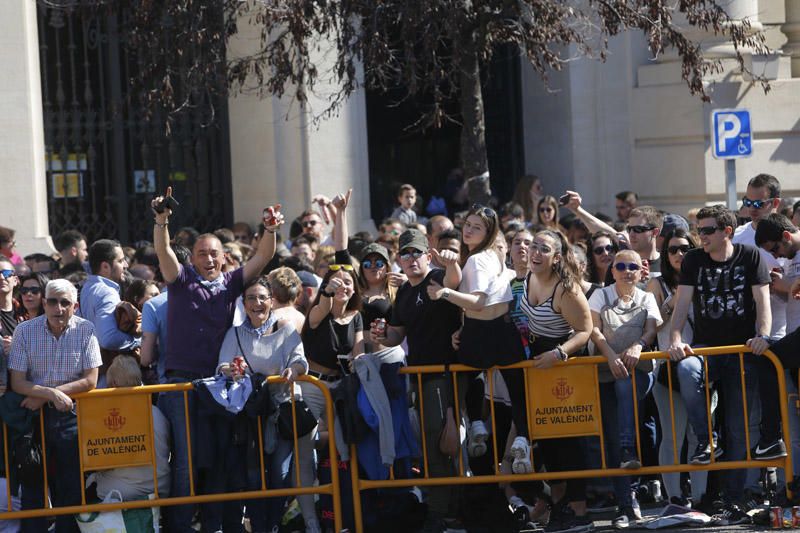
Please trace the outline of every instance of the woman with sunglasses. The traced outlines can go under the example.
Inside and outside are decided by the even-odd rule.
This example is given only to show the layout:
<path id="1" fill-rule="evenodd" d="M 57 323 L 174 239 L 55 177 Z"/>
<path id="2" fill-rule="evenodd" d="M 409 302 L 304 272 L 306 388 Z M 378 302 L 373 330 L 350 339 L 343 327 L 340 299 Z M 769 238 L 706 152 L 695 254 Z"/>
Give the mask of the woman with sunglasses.
<path id="1" fill-rule="evenodd" d="M 601 286 L 603 286 L 607 276 L 608 270 L 612 263 L 614 256 L 620 249 L 615 236 L 610 233 L 604 231 L 600 231 L 593 234 L 589 242 L 588 259 L 588 266 L 589 282 Z"/>
<path id="2" fill-rule="evenodd" d="M 580 269 L 567 239 L 562 233 L 550 230 L 537 232 L 529 248 L 528 274 L 525 281 L 523 297 L 520 302 L 520 308 L 527 318 L 529 350 L 536 368 L 546 369 L 581 351 L 588 341 L 592 327 L 589 306 L 583 292 Z M 565 483 L 557 482 L 551 485 L 551 497 L 557 503 L 550 515 L 554 532 L 591 525 L 586 514 L 585 480 L 570 480 Z M 582 468 L 582 452 L 580 438 L 545 439 L 538 442 L 543 462 L 549 471 L 555 472 Z"/>
<path id="3" fill-rule="evenodd" d="M 607 464 L 625 469 L 638 469 L 642 465 L 637 451 L 636 428 L 638 424 L 634 409 L 632 375 L 636 378 L 636 394 L 639 402 L 651 388 L 653 381 L 652 373 L 653 365 L 651 360 L 639 361 L 642 351 L 649 351 L 656 339 L 656 332 L 663 320 L 653 295 L 638 288 L 642 273 L 642 261 L 638 253 L 632 250 L 622 250 L 614 256 L 612 273 L 615 283 L 594 292 L 589 301 L 593 326 L 591 338 L 596 353 L 606 357 L 607 364 L 598 368 L 603 426 Z M 634 511 L 629 477 L 613 477 L 613 486 L 619 509 L 613 524 L 617 527 L 626 527 L 633 521 L 642 518 Z"/>
<path id="4" fill-rule="evenodd" d="M 44 314 L 44 302 L 45 286 L 49 280 L 45 275 L 38 273 L 31 273 L 20 278 L 20 287 L 18 291 L 18 305 L 14 305 L 17 310 L 17 318 L 19 322 L 32 319 Z"/>
<path id="5" fill-rule="evenodd" d="M 352 190 L 344 194 L 339 194 L 328 204 L 334 215 L 333 239 L 336 250 L 335 263 L 330 264 L 307 316 L 301 335 L 309 365 L 308 375 L 318 378 L 321 383 L 332 389 L 338 387 L 344 374 L 350 372 L 352 360 L 364 353 L 364 342 L 361 289 L 352 263 L 346 250 L 346 209 Z M 300 475 L 303 488 L 311 486 L 316 478 L 312 454 L 317 431 L 313 432 L 299 440 L 300 452 Z M 306 382 L 300 382 L 303 398 L 314 416 L 319 420 L 325 410 L 325 398 L 316 386 Z M 316 513 L 313 494 L 298 497 L 308 533 L 321 531 Z"/>
<path id="6" fill-rule="evenodd" d="M 688 422 L 686 406 L 678 389 L 679 385 L 675 362 L 671 366 L 671 377 L 672 391 L 669 387 L 668 367 L 665 360 L 657 360 L 655 367 L 656 382 L 653 389 L 653 395 L 658 411 L 663 434 L 659 449 L 659 464 L 664 465 L 676 464 L 673 442 L 677 444 L 679 457 L 685 438 L 688 439 L 689 451 L 697 448 L 697 438 Z M 661 256 L 668 259 L 662 266 L 662 275 L 648 281 L 647 291 L 653 294 L 664 319 L 664 323 L 659 327 L 657 335 L 659 350 L 667 350 L 670 345 L 670 333 L 676 292 L 679 282 L 681 265 L 687 252 L 696 248 L 697 244 L 691 234 L 679 228 L 665 235 Z M 664 473 L 662 476 L 667 496 L 672 502 L 684 505 L 688 502 L 682 497 L 679 473 Z M 692 471 L 690 473 L 693 504 L 698 504 L 706 490 L 707 482 L 707 471 Z M 682 332 L 682 338 L 691 344 L 693 337 L 693 314 L 690 306 L 688 318 Z M 670 414 L 674 408 L 675 441 L 672 437 L 672 419 Z"/>
<path id="7" fill-rule="evenodd" d="M 547 195 L 540 199 L 537 205 L 537 210 L 539 225 L 545 229 L 558 230 L 558 203 L 555 197 Z"/>
<path id="8" fill-rule="evenodd" d="M 362 292 L 363 322 L 371 327 L 378 320 L 389 321 L 397 289 L 390 281 L 391 272 L 389 251 L 382 245 L 377 243 L 370 243 L 362 251 L 359 278 L 359 282 Z M 365 339 L 365 352 L 376 352 L 385 348 L 379 344 L 374 344 Z"/>
<path id="9" fill-rule="evenodd" d="M 428 289 L 428 295 L 433 301 L 443 298 L 464 310 L 464 322 L 460 334 L 458 361 L 463 364 L 478 368 L 509 365 L 524 360 L 524 352 L 520 337 L 509 313 L 509 305 L 512 300 L 511 287 L 508 278 L 504 275 L 505 267 L 493 247 L 499 230 L 499 218 L 493 209 L 475 204 L 468 213 L 462 230 L 463 238 L 461 257 L 462 267 L 462 280 L 457 292 L 432 282 Z M 514 458 L 512 468 L 515 473 L 530 473 L 532 469 L 529 444 L 525 399 L 524 378 L 521 370 L 501 370 L 512 403 L 511 412 L 517 433 L 510 450 Z M 487 429 L 481 418 L 481 413 L 470 412 L 472 423 L 470 427 L 468 449 L 486 451 Z M 459 405 L 463 406 L 467 391 L 475 377 L 475 373 L 459 373 Z"/>

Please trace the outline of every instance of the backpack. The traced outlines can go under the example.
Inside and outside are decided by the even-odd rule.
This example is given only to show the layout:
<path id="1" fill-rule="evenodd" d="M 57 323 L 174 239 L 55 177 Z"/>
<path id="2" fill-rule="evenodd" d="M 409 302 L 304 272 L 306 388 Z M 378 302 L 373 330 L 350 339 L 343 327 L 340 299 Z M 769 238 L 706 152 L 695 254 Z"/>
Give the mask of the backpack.
<path id="1" fill-rule="evenodd" d="M 602 332 L 607 342 L 615 353 L 619 353 L 639 341 L 644 331 L 648 314 L 646 307 L 641 303 L 632 302 L 631 306 L 627 308 L 621 305 L 621 300 L 617 299 L 613 302 L 609 301 L 608 291 L 604 288 L 602 292 L 604 300 L 604 305 L 600 312 L 602 324 Z M 599 377 L 601 382 L 608 382 L 614 379 L 607 365 L 601 365 L 599 369 Z M 646 371 L 652 370 L 652 361 L 644 361 L 640 363 L 639 368 Z"/>

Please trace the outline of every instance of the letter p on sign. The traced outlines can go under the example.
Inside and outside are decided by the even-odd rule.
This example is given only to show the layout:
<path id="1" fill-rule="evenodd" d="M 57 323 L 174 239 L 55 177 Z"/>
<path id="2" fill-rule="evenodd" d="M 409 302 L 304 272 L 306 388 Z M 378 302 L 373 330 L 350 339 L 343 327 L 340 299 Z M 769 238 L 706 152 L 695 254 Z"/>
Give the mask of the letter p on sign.
<path id="1" fill-rule="evenodd" d="M 712 154 L 715 159 L 730 159 L 748 157 L 752 154 L 752 137 L 750 117 L 749 111 L 740 109 L 713 110 L 711 119 L 712 137 Z"/>

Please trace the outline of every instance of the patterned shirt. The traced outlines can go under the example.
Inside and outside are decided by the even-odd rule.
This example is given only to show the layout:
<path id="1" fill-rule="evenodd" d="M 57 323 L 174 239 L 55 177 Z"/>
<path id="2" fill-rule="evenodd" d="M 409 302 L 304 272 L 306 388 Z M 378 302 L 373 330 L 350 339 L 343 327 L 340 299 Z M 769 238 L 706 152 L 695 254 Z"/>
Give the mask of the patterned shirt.
<path id="1" fill-rule="evenodd" d="M 46 314 L 17 325 L 13 338 L 9 362 L 9 369 L 27 373 L 25 377 L 35 385 L 54 387 L 81 379 L 85 370 L 100 367 L 102 363 L 99 347 L 93 324 L 87 320 L 74 316 L 69 321 L 67 327 L 57 339 L 48 327 Z"/>

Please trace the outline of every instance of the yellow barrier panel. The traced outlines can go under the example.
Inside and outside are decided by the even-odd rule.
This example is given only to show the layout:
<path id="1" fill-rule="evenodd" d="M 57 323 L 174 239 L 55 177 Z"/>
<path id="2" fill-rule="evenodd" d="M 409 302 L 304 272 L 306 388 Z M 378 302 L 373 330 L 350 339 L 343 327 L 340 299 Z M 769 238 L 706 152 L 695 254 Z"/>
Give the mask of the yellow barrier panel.
<path id="1" fill-rule="evenodd" d="M 597 384 L 597 365 L 608 363 L 604 357 L 596 356 L 572 358 L 550 370 L 532 369 L 533 361 L 526 361 L 503 367 L 524 369 L 526 375 L 526 398 L 529 419 L 534 418 L 530 426 L 532 439 L 585 435 L 598 435 L 600 439 L 601 469 L 540 472 L 528 474 L 499 474 L 496 463 L 494 475 L 464 476 L 463 452 L 457 459 L 459 476 L 429 477 L 427 467 L 427 448 L 438 443 L 425 442 L 425 429 L 421 427 L 424 473 L 422 478 L 378 480 L 359 479 L 356 447 L 351 445 L 351 470 L 356 532 L 364 532 L 360 493 L 371 489 L 422 486 L 467 485 L 521 481 L 661 474 L 665 473 L 775 467 L 784 468 L 788 495 L 793 478 L 791 447 L 786 457 L 772 460 L 756 461 L 750 457 L 751 444 L 747 421 L 748 417 L 745 383 L 744 354 L 749 352 L 749 347 L 738 345 L 693 349 L 698 356 L 738 355 L 743 399 L 743 407 L 747 460 L 727 461 L 714 461 L 713 454 L 709 465 L 680 464 L 676 451 L 675 464 L 643 467 L 637 469 L 607 468 L 605 462 L 604 436 L 602 430 L 599 394 Z M 565 402 L 577 394 L 577 390 L 570 380 L 586 380 L 589 374 L 593 375 L 594 382 L 589 393 L 573 399 L 573 405 L 580 405 L 582 412 L 597 413 L 597 426 L 589 426 L 590 421 L 586 419 L 563 425 L 564 433 L 552 428 L 562 424 L 542 423 L 536 431 L 536 409 L 557 407 L 561 397 Z M 401 368 L 401 373 L 416 375 L 417 390 L 422 391 L 422 375 L 452 372 L 455 407 L 458 414 L 457 373 L 481 370 L 463 365 L 456 364 L 447 366 L 433 365 Z M 775 366 L 780 399 L 787 397 L 785 376 L 781 362 L 770 350 L 763 355 Z M 783 438 L 790 443 L 787 401 L 780 401 Z M 649 352 L 641 354 L 641 360 L 665 359 L 669 370 L 673 363 L 666 352 Z M 637 452 L 641 455 L 637 401 L 633 401 Z M 674 451 L 680 449 L 676 444 L 674 406 L 670 394 L 670 417 Z M 710 413 L 710 389 L 708 379 L 707 360 L 704 356 L 706 408 Z M 488 370 L 490 398 L 494 398 L 492 373 L 500 367 Z M 420 424 L 424 424 L 424 405 L 421 393 L 418 398 L 420 411 Z M 633 398 L 637 397 L 636 380 L 632 378 Z M 491 406 L 492 428 L 496 429 L 493 406 Z M 672 375 L 668 374 L 669 385 L 672 389 Z M 709 415 L 709 435 L 713 434 Z M 559 381 L 559 376 L 566 376 L 566 382 Z M 573 387 L 570 395 L 564 387 Z M 498 463 L 497 451 L 493 459 Z M 548 429 L 542 433 L 542 428 L 549 425 Z"/>
<path id="2" fill-rule="evenodd" d="M 85 490 L 81 491 L 81 505 L 4 512 L 0 514 L 0 520 L 10 520 L 61 515 L 156 507 L 314 494 L 328 494 L 332 497 L 336 532 L 342 529 L 341 500 L 338 469 L 331 467 L 331 483 L 302 488 L 298 474 L 296 488 L 268 489 L 264 475 L 264 456 L 260 453 L 261 490 L 195 495 L 192 474 L 191 441 L 188 412 L 188 393 L 194 386 L 190 383 L 109 389 L 99 389 L 74 395 L 78 424 L 79 459 L 82 480 L 88 471 L 131 466 L 152 465 L 155 499 L 107 503 L 85 504 Z M 151 402 L 151 395 L 164 392 L 183 392 L 189 455 L 189 471 L 191 496 L 159 498 L 154 450 Z M 330 457 L 336 458 L 334 411 L 329 389 L 315 378 L 301 375 L 296 381 L 305 381 L 319 388 L 325 399 L 325 419 L 328 424 Z M 40 421 L 44 490 L 44 501 L 48 502 L 47 464 L 44 437 L 43 417 L 40 412 Z M 3 422 L 3 443 L 6 472 L 10 472 L 10 456 L 7 425 Z M 10 476 L 6 475 L 6 484 L 9 511 L 11 507 Z M 267 384 L 282 383 L 287 381 L 278 376 L 269 376 Z M 293 394 L 291 395 L 293 423 L 295 429 L 297 420 Z M 262 423 L 259 417 L 259 446 L 263 451 Z M 296 463 L 298 446 L 295 430 L 294 445 Z"/>

